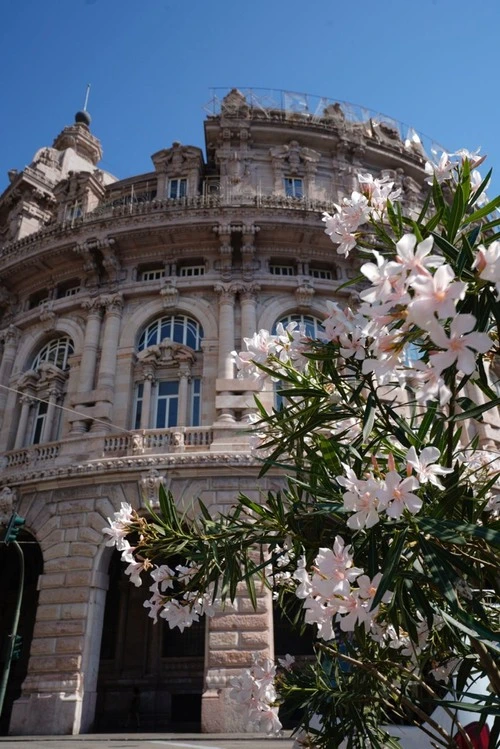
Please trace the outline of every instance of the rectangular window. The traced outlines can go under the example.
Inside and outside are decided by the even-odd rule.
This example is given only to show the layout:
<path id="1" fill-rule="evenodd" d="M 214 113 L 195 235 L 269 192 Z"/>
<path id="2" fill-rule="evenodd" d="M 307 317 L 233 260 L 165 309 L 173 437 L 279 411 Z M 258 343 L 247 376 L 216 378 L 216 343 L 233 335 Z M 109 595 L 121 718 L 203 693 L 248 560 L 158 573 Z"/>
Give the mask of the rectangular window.
<path id="1" fill-rule="evenodd" d="M 179 269 L 179 275 L 182 277 L 191 277 L 204 275 L 205 267 L 203 266 L 184 266 Z"/>
<path id="2" fill-rule="evenodd" d="M 282 276 L 295 276 L 295 267 L 293 266 L 277 265 L 273 264 L 269 266 L 269 270 L 271 274 Z"/>
<path id="3" fill-rule="evenodd" d="M 176 426 L 178 419 L 178 395 L 179 381 L 170 381 L 158 382 L 158 388 L 156 410 L 155 428 L 167 428 Z"/>
<path id="4" fill-rule="evenodd" d="M 190 426 L 199 426 L 201 422 L 201 378 L 193 378 L 191 384 L 191 405 Z"/>
<path id="5" fill-rule="evenodd" d="M 187 193 L 187 178 L 176 178 L 174 179 L 170 179 L 168 185 L 168 198 L 173 199 L 177 199 L 185 197 Z"/>
<path id="6" fill-rule="evenodd" d="M 300 178 L 288 177 L 284 179 L 285 196 L 299 199 L 304 197 L 303 180 Z"/>
<path id="7" fill-rule="evenodd" d="M 43 429 L 46 417 L 48 406 L 47 402 L 38 402 L 36 407 L 33 432 L 32 444 L 39 444 L 41 440 L 42 436 Z"/>
<path id="8" fill-rule="evenodd" d="M 135 394 L 134 415 L 134 429 L 139 429 L 141 425 L 142 412 L 143 402 L 144 384 L 140 382 L 137 386 Z"/>
<path id="9" fill-rule="evenodd" d="M 310 275 L 315 278 L 323 280 L 331 280 L 333 277 L 331 270 L 323 269 L 312 268 L 310 271 Z"/>
<path id="10" fill-rule="evenodd" d="M 66 220 L 73 220 L 78 218 L 83 215 L 83 210 L 81 201 L 75 200 L 74 202 L 67 206 L 66 211 Z"/>
<path id="11" fill-rule="evenodd" d="M 66 289 L 64 292 L 64 297 L 70 297 L 79 293 L 81 289 L 80 285 Z"/>
<path id="12" fill-rule="evenodd" d="M 166 273 L 165 269 L 155 269 L 157 270 L 143 271 L 140 275 L 140 281 L 153 281 L 158 280 L 165 277 Z"/>

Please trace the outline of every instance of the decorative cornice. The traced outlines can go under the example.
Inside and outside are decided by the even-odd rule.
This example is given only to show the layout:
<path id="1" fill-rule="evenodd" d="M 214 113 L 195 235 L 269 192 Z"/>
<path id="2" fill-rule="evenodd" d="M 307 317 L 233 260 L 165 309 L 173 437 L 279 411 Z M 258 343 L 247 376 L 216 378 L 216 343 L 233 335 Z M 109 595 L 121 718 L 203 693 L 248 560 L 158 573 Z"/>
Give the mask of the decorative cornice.
<path id="1" fill-rule="evenodd" d="M 86 476 L 91 477 L 98 475 L 111 475 L 115 472 L 122 474 L 135 472 L 155 468 L 159 471 L 180 467 L 187 468 L 191 467 L 195 468 L 240 467 L 256 468 L 262 465 L 261 461 L 256 459 L 248 452 L 212 452 L 214 453 L 176 453 L 153 456 L 140 454 L 131 456 L 88 461 L 84 463 L 59 466 L 34 468 L 22 467 L 18 470 L 9 470 L 8 474 L 0 482 L 14 486 L 19 486 L 34 482 L 60 480 Z"/>

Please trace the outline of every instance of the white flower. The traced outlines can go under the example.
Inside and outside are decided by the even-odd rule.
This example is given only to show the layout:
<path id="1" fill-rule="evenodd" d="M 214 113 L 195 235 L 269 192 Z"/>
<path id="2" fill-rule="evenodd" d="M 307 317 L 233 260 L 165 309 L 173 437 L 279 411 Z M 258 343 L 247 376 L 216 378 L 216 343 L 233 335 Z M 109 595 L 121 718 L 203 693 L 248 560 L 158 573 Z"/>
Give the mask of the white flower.
<path id="1" fill-rule="evenodd" d="M 295 657 L 289 654 L 287 654 L 282 658 L 278 658 L 278 662 L 280 666 L 286 670 L 290 670 L 293 665 L 295 662 Z"/>
<path id="2" fill-rule="evenodd" d="M 162 565 L 154 568 L 151 572 L 151 576 L 155 582 L 155 584 L 160 592 L 164 592 L 167 588 L 173 588 L 173 580 L 175 577 L 175 572 L 166 565 Z"/>
<path id="3" fill-rule="evenodd" d="M 449 265 L 442 265 L 436 271 L 434 275 L 419 275 L 411 280 L 410 285 L 416 294 L 408 306 L 409 318 L 422 328 L 427 330 L 429 326 L 435 318 L 435 314 L 441 319 L 446 319 L 452 317 L 456 314 L 455 308 L 456 300 L 464 298 L 467 286 L 465 282 L 455 281 L 455 273 Z"/>
<path id="4" fill-rule="evenodd" d="M 483 245 L 479 245 L 478 249 L 478 253 L 474 261 L 473 267 L 477 268 L 481 279 L 494 283 L 497 294 L 500 294 L 500 241 L 496 240 L 487 247 Z"/>
<path id="5" fill-rule="evenodd" d="M 432 185 L 435 178 L 438 183 L 440 183 L 451 177 L 456 166 L 456 162 L 451 162 L 449 153 L 443 152 L 437 163 L 435 163 L 428 161 L 425 164 L 425 172 L 427 175 L 426 182 Z M 434 157 L 438 154 L 433 150 Z"/>
<path id="6" fill-rule="evenodd" d="M 410 477 L 402 479 L 396 471 L 390 471 L 386 474 L 382 486 L 379 490 L 379 498 L 383 507 L 385 507 L 387 515 L 394 519 L 399 519 L 406 508 L 411 514 L 415 514 L 422 508 L 422 500 L 411 492 L 419 488 L 419 481 L 414 477 Z"/>
<path id="7" fill-rule="evenodd" d="M 429 332 L 431 338 L 443 351 L 430 354 L 430 363 L 439 373 L 456 363 L 459 370 L 466 374 L 472 374 L 476 366 L 476 355 L 474 351 L 485 354 L 489 349 L 492 342 L 488 335 L 482 332 L 471 332 L 477 323 L 474 316 L 470 314 L 462 314 L 456 316 L 452 321 L 450 327 L 450 336 L 448 337 L 441 326 L 434 324 Z"/>
<path id="8" fill-rule="evenodd" d="M 114 513 L 114 520 L 108 519 L 110 526 L 102 529 L 103 534 L 111 536 L 104 544 L 108 546 L 115 546 L 120 551 L 125 551 L 129 550 L 130 546 L 125 538 L 130 532 L 130 526 L 133 522 L 133 510 L 130 504 L 126 503 L 122 503 L 119 511 Z"/>
<path id="9" fill-rule="evenodd" d="M 124 571 L 126 575 L 130 575 L 130 582 L 134 584 L 137 587 L 141 586 L 142 580 L 140 576 L 143 571 L 147 568 L 148 564 L 147 560 L 144 560 L 140 562 L 135 561 L 130 563 Z"/>
<path id="10" fill-rule="evenodd" d="M 429 276 L 429 267 L 437 267 L 443 264 L 443 258 L 436 255 L 430 255 L 434 241 L 432 236 L 428 237 L 417 245 L 417 237 L 413 234 L 406 234 L 396 243 L 396 262 L 400 264 L 404 270 L 408 272 L 410 278 L 420 275 Z"/>
<path id="11" fill-rule="evenodd" d="M 412 446 L 407 453 L 406 458 L 407 463 L 414 469 L 421 484 L 430 483 L 442 489 L 445 489 L 438 478 L 438 475 L 444 475 L 452 472 L 453 468 L 446 468 L 441 466 L 436 463 L 440 458 L 440 452 L 437 448 L 432 446 L 424 448 L 418 457 L 414 446 Z"/>

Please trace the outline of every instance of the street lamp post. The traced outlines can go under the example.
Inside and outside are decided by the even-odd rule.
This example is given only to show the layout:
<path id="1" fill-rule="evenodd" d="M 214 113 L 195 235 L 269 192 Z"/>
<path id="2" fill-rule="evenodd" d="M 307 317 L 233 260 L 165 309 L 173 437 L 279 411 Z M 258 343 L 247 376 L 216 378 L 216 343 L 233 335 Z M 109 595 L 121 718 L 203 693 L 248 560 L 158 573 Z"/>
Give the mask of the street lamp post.
<path id="1" fill-rule="evenodd" d="M 20 639 L 17 633 L 22 601 L 24 586 L 24 555 L 21 547 L 16 539 L 20 529 L 24 524 L 26 520 L 14 512 L 11 516 L 2 541 L 6 545 L 12 543 L 16 551 L 19 562 L 19 577 L 16 601 L 16 605 L 10 633 L 7 637 L 4 647 L 4 652 L 3 665 L 0 680 L 0 717 L 2 713 L 9 675 L 14 652 L 19 646 Z"/>

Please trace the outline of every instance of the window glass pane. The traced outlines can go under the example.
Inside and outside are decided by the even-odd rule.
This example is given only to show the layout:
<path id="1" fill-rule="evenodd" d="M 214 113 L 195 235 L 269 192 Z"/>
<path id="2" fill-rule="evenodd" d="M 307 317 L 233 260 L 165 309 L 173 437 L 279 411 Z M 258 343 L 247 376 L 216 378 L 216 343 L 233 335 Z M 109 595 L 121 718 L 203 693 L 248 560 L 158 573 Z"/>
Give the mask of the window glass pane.
<path id="1" fill-rule="evenodd" d="M 160 333 L 159 342 L 163 340 L 172 338 L 172 322 L 170 317 L 168 318 L 163 318 L 161 321 L 161 326 Z"/>
<path id="2" fill-rule="evenodd" d="M 134 421 L 134 429 L 139 429 L 141 423 L 143 400 L 143 396 L 144 386 L 142 382 L 137 385 L 136 392 L 135 414 Z"/>
<path id="3" fill-rule="evenodd" d="M 191 418 L 190 420 L 191 426 L 199 426 L 201 422 L 201 378 L 194 378 L 192 381 L 192 393 L 191 414 Z"/>
<path id="4" fill-rule="evenodd" d="M 168 381 L 163 381 L 159 383 L 158 391 L 160 396 L 177 395 L 178 391 L 178 382 L 174 380 L 170 380 Z"/>
<path id="5" fill-rule="evenodd" d="M 174 324 L 174 329 L 173 340 L 178 343 L 185 343 L 184 337 L 184 333 L 185 329 L 184 319 L 176 317 Z"/>
<path id="6" fill-rule="evenodd" d="M 157 343 L 158 333 L 158 329 L 157 324 L 153 324 L 155 325 L 150 326 L 147 331 L 147 338 L 146 347 L 148 347 Z"/>
<path id="7" fill-rule="evenodd" d="M 170 398 L 169 401 L 168 417 L 167 424 L 168 427 L 173 427 L 177 426 L 178 414 L 178 398 Z"/>
<path id="8" fill-rule="evenodd" d="M 164 428 L 166 425 L 166 411 L 167 403 L 165 399 L 159 399 L 157 403 L 157 408 L 155 428 Z"/>
<path id="9" fill-rule="evenodd" d="M 36 408 L 36 412 L 33 435 L 32 443 L 37 444 L 40 442 L 43 428 L 48 407 L 48 404 L 45 402 L 39 402 Z"/>

